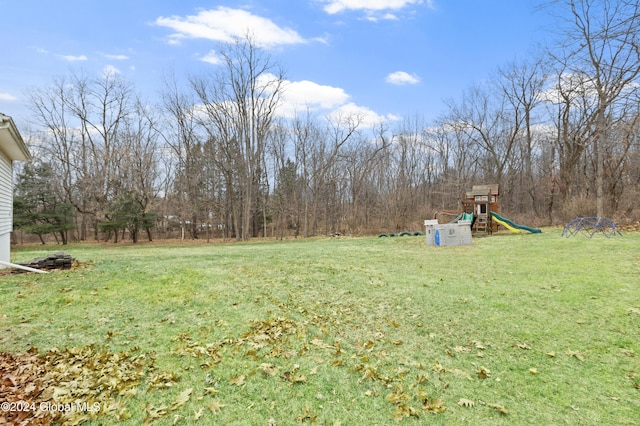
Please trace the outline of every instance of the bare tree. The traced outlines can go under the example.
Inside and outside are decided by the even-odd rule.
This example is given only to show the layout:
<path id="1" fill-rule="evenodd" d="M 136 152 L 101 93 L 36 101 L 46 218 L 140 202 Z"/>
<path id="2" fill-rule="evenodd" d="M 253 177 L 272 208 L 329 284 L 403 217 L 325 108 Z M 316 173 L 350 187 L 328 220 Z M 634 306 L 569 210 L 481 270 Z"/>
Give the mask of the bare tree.
<path id="1" fill-rule="evenodd" d="M 145 230 L 148 240 L 152 241 L 151 229 L 155 224 L 155 218 L 154 208 L 161 189 L 167 176 L 161 174 L 160 165 L 157 123 L 158 119 L 148 106 L 146 106 L 138 99 L 134 104 L 132 113 L 124 121 L 120 134 L 121 146 L 121 160 L 117 173 L 119 177 L 118 192 L 115 202 L 121 205 L 122 201 L 126 201 L 128 219 L 126 224 L 133 242 L 137 242 L 139 232 Z"/>
<path id="2" fill-rule="evenodd" d="M 594 129 L 594 136 L 591 142 L 595 167 L 596 214 L 603 217 L 605 204 L 604 183 L 604 153 L 613 136 L 611 129 L 615 124 L 617 116 L 616 111 L 631 93 L 638 90 L 637 78 L 640 74 L 640 3 L 636 0 L 562 0 L 558 2 L 568 11 L 561 45 L 558 53 L 552 55 L 572 73 L 584 75 L 590 86 L 594 104 L 593 113 L 586 124 Z"/>
<path id="3" fill-rule="evenodd" d="M 349 143 L 357 133 L 363 119 L 362 114 L 338 113 L 327 118 L 326 126 L 320 138 L 316 140 L 311 155 L 311 161 L 313 165 L 313 177 L 312 181 L 313 191 L 313 208 L 315 213 L 321 216 L 324 222 L 324 235 L 339 231 L 339 222 L 341 202 L 345 201 L 344 194 L 344 179 L 346 178 L 345 167 L 338 166 L 343 158 Z M 318 229 L 314 227 L 314 235 Z"/>
<path id="4" fill-rule="evenodd" d="M 448 109 L 447 121 L 455 124 L 455 128 L 462 132 L 469 144 L 474 145 L 481 149 L 481 154 L 476 160 L 484 170 L 484 178 L 493 180 L 500 185 L 522 130 L 523 118 L 518 110 L 514 110 L 503 95 L 496 96 L 490 91 L 474 85 L 470 90 L 466 91 L 460 103 L 448 102 Z"/>
<path id="5" fill-rule="evenodd" d="M 95 238 L 98 238 L 98 225 L 104 218 L 109 201 L 114 198 L 118 181 L 117 166 L 124 151 L 120 147 L 119 131 L 124 121 L 131 112 L 133 97 L 132 85 L 115 73 L 105 73 L 101 77 L 91 78 L 75 74 L 72 83 L 72 97 L 68 98 L 67 107 L 80 123 L 81 147 L 77 187 L 81 192 L 81 206 L 77 206 L 82 212 L 93 215 L 95 222 L 94 226 Z"/>
<path id="6" fill-rule="evenodd" d="M 548 77 L 542 59 L 535 59 L 521 63 L 511 63 L 507 67 L 499 68 L 499 77 L 498 84 L 511 108 L 515 116 L 522 118 L 523 135 L 519 137 L 520 143 L 520 152 L 523 162 L 524 173 L 520 173 L 530 202 L 530 208 L 537 212 L 538 205 L 537 200 L 537 190 L 533 166 L 533 160 L 535 144 L 533 127 L 536 123 L 535 110 L 543 102 L 543 93 L 546 88 Z"/>
<path id="7" fill-rule="evenodd" d="M 79 140 L 78 133 L 74 128 L 77 124 L 67 109 L 67 98 L 70 94 L 67 80 L 63 77 L 56 77 L 51 84 L 43 88 L 29 88 L 26 93 L 32 113 L 32 119 L 37 126 L 43 128 L 38 137 L 33 139 L 39 140 L 39 148 L 51 159 L 50 164 L 62 190 L 61 198 L 66 202 L 71 203 L 75 206 L 80 205 L 75 192 L 75 184 L 78 173 L 76 161 L 79 147 Z M 85 238 L 86 226 L 81 226 L 82 233 L 81 239 Z"/>
<path id="8" fill-rule="evenodd" d="M 104 218 L 108 203 L 114 197 L 116 185 L 118 181 L 117 168 L 123 153 L 119 146 L 120 142 L 118 135 L 121 126 L 132 110 L 133 89 L 130 83 L 114 73 L 107 73 L 93 78 L 73 73 L 69 79 L 63 78 L 56 79 L 52 85 L 41 89 L 32 89 L 28 92 L 36 122 L 47 130 L 44 136 L 48 149 L 59 162 L 61 177 L 67 200 L 83 215 L 83 223 L 81 227 L 81 239 L 85 238 L 87 226 L 84 220 L 87 216 L 92 218 L 95 238 L 98 238 L 98 222 Z"/>
<path id="9" fill-rule="evenodd" d="M 342 156 L 344 161 L 344 169 L 347 173 L 348 185 L 350 193 L 349 200 L 349 220 L 348 224 L 351 230 L 357 230 L 361 228 L 368 229 L 372 220 L 371 213 L 377 198 L 374 194 L 370 179 L 374 169 L 380 166 L 383 154 L 390 146 L 390 137 L 384 122 L 380 122 L 376 127 L 374 137 L 368 137 L 361 134 L 355 137 Z"/>
<path id="10" fill-rule="evenodd" d="M 315 146 L 322 137 L 322 131 L 314 120 L 309 109 L 303 115 L 297 113 L 290 126 L 290 129 L 293 147 L 295 161 L 300 178 L 302 187 L 302 210 L 301 219 L 302 235 L 307 238 L 311 233 L 311 229 L 314 228 L 316 214 L 315 207 L 315 196 L 317 192 L 317 187 L 315 178 L 317 169 L 313 154 Z"/>
<path id="11" fill-rule="evenodd" d="M 257 210 L 263 176 L 264 156 L 270 128 L 273 122 L 281 94 L 284 77 L 283 73 L 265 52 L 259 50 L 250 36 L 243 39 L 237 39 L 232 43 L 224 45 L 220 53 L 223 65 L 210 78 L 198 77 L 191 77 L 191 85 L 203 105 L 205 116 L 202 122 L 208 133 L 210 140 L 216 141 L 219 145 L 218 149 L 228 173 L 234 173 L 233 177 L 238 183 L 238 210 L 233 213 L 237 239 L 246 240 L 255 235 L 258 227 L 259 216 Z"/>
<path id="12" fill-rule="evenodd" d="M 196 102 L 185 89 L 181 89 L 175 76 L 171 74 L 163 79 L 163 89 L 161 93 L 162 105 L 166 118 L 158 130 L 166 145 L 171 151 L 176 162 L 176 175 L 173 181 L 173 190 L 172 194 L 177 204 L 176 211 L 180 219 L 182 229 L 184 230 L 188 222 L 190 225 L 189 229 L 192 238 L 197 239 L 199 234 L 199 225 L 201 213 L 199 206 L 201 195 L 200 187 L 198 181 L 201 170 L 201 156 L 202 136 L 199 132 Z"/>
<path id="13" fill-rule="evenodd" d="M 435 180 L 435 168 L 431 160 L 435 153 L 429 143 L 428 133 L 425 129 L 425 122 L 419 117 L 414 117 L 403 121 L 395 133 L 390 148 L 392 156 L 392 164 L 389 170 L 391 174 L 390 179 L 393 183 L 392 190 L 388 201 L 392 206 L 392 218 L 395 229 L 401 231 L 408 228 L 413 220 L 428 191 L 427 182 Z"/>

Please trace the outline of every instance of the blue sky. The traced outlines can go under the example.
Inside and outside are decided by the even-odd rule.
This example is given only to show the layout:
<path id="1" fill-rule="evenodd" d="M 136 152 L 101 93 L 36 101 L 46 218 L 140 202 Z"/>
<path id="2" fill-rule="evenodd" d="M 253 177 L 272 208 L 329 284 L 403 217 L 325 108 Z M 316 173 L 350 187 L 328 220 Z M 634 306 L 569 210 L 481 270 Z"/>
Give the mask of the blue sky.
<path id="1" fill-rule="evenodd" d="M 72 72 L 99 75 L 106 70 L 119 73 L 134 84 L 138 92 L 149 102 L 156 102 L 163 77 L 171 70 L 179 77 L 215 70 L 219 43 L 250 32 L 284 70 L 288 86 L 286 101 L 302 109 L 308 107 L 319 112 L 339 110 L 361 112 L 372 120 L 419 116 L 430 122 L 446 111 L 443 99 L 458 99 L 464 89 L 487 78 L 498 67 L 531 54 L 536 44 L 543 42 L 552 22 L 547 12 L 536 10 L 537 0 L 247 0 L 243 1 L 149 0 L 0 0 L 3 17 L 0 27 L 4 45 L 0 70 L 0 112 L 12 116 L 19 127 L 27 123 L 25 90 L 30 87 L 44 87 L 57 76 L 68 75 Z"/>

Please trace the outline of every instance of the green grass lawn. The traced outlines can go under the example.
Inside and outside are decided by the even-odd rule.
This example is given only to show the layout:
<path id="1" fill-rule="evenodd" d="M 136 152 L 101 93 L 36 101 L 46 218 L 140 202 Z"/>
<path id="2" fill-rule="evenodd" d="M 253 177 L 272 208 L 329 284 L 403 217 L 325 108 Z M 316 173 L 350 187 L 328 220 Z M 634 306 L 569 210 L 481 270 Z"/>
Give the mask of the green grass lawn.
<path id="1" fill-rule="evenodd" d="M 316 239 L 204 245 L 71 245 L 63 249 L 81 262 L 82 268 L 52 273 L 0 276 L 0 352 L 24 353 L 34 346 L 51 367 L 59 364 L 59 378 L 50 401 L 72 398 L 102 403 L 99 415 L 85 424 L 152 424 L 325 425 L 444 424 L 496 425 L 505 424 L 633 425 L 640 419 L 640 233 L 607 239 L 603 236 L 562 238 L 560 229 L 545 229 L 543 234 L 502 234 L 473 240 L 472 246 L 426 247 L 424 237 Z M 60 250 L 60 246 L 17 248 L 12 254 L 15 263 Z M 97 371 L 92 379 L 67 372 Z M 96 382 L 101 392 L 78 391 Z"/>

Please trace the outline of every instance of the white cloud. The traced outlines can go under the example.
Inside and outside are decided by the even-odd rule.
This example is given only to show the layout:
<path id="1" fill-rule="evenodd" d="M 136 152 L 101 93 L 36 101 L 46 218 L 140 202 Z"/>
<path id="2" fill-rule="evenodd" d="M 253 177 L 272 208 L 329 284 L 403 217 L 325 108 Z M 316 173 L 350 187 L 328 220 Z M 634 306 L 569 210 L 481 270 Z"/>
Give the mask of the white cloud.
<path id="1" fill-rule="evenodd" d="M 102 72 L 103 76 L 111 76 L 116 75 L 121 73 L 119 69 L 111 65 L 107 65 L 103 68 Z"/>
<path id="2" fill-rule="evenodd" d="M 222 63 L 222 59 L 221 58 L 215 51 L 216 50 L 211 50 L 204 56 L 200 59 L 201 61 L 209 63 L 215 65 Z"/>
<path id="3" fill-rule="evenodd" d="M 381 115 L 367 107 L 357 105 L 353 103 L 349 103 L 344 105 L 343 105 L 329 113 L 328 116 L 330 119 L 339 120 L 343 117 L 348 116 L 358 116 L 363 127 L 374 127 L 381 122 L 394 121 L 400 119 L 394 115 Z"/>
<path id="4" fill-rule="evenodd" d="M 420 82 L 420 78 L 415 74 L 410 74 L 406 72 L 402 71 L 398 71 L 391 73 L 386 77 L 385 82 L 396 85 L 409 85 L 416 84 Z"/>
<path id="5" fill-rule="evenodd" d="M 109 54 L 101 54 L 106 58 L 112 60 L 125 60 L 129 59 L 129 57 L 125 55 Z"/>
<path id="6" fill-rule="evenodd" d="M 379 114 L 367 107 L 360 106 L 350 101 L 350 96 L 342 88 L 319 84 L 308 80 L 300 81 L 285 81 L 279 113 L 283 117 L 292 118 L 298 113 L 306 110 L 323 115 L 332 120 L 337 120 L 349 116 L 358 116 L 363 127 L 372 127 L 382 122 L 399 120 L 397 116 L 389 115 L 385 116 Z"/>
<path id="7" fill-rule="evenodd" d="M 399 18 L 395 15 L 391 13 L 385 13 L 385 14 L 381 16 L 377 16 L 374 14 L 369 12 L 367 16 L 363 19 L 370 21 L 371 22 L 377 22 L 383 20 L 399 20 Z"/>
<path id="8" fill-rule="evenodd" d="M 243 38 L 248 34 L 252 37 L 258 46 L 263 47 L 278 45 L 297 44 L 307 42 L 295 30 L 288 28 L 282 28 L 270 20 L 253 14 L 245 10 L 220 6 L 216 9 L 204 10 L 199 11 L 197 15 L 162 17 L 156 18 L 155 25 L 169 28 L 175 31 L 169 38 L 169 43 L 177 44 L 184 39 L 203 39 L 226 42 L 231 42 L 236 38 Z"/>
<path id="9" fill-rule="evenodd" d="M 361 127 L 373 127 L 381 122 L 396 121 L 401 118 L 392 114 L 386 115 L 380 115 L 367 107 L 359 106 L 349 101 L 350 97 L 342 88 L 319 84 L 308 80 L 295 81 L 283 80 L 282 89 L 277 115 L 283 118 L 293 118 L 298 114 L 307 111 L 332 120 L 339 120 L 349 117 L 358 117 Z M 264 74 L 259 78 L 258 85 L 266 89 L 265 94 L 271 94 L 269 86 L 277 80 L 277 76 L 272 74 Z M 203 106 L 198 106 L 195 110 L 204 113 Z"/>
<path id="10" fill-rule="evenodd" d="M 8 93 L 6 93 L 0 92 L 0 100 L 5 101 L 16 101 L 17 99 L 18 98 Z"/>
<path id="11" fill-rule="evenodd" d="M 88 60 L 87 56 L 83 55 L 76 56 L 72 55 L 58 55 L 61 57 L 66 60 L 70 62 L 84 61 Z"/>
<path id="12" fill-rule="evenodd" d="M 336 14 L 348 10 L 378 11 L 391 10 L 398 10 L 411 5 L 418 5 L 426 3 L 428 7 L 433 7 L 433 0 L 324 0 L 322 1 L 327 4 L 324 7 L 325 12 L 332 14 Z"/>
<path id="13" fill-rule="evenodd" d="M 286 103 L 292 104 L 298 106 L 307 106 L 311 108 L 316 108 L 331 109 L 343 104 L 349 99 L 349 95 L 341 88 L 324 85 L 305 80 L 294 82 L 286 82 L 283 98 Z"/>

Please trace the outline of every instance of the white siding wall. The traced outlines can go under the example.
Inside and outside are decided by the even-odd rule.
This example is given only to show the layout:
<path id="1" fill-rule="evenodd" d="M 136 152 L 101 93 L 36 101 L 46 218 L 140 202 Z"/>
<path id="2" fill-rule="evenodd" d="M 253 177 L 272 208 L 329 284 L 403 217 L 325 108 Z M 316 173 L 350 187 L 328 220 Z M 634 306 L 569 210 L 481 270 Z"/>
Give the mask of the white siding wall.
<path id="1" fill-rule="evenodd" d="M 10 262 L 10 234 L 12 230 L 12 211 L 13 195 L 12 172 L 12 164 L 10 160 L 6 158 L 2 152 L 0 152 L 0 260 Z"/>

